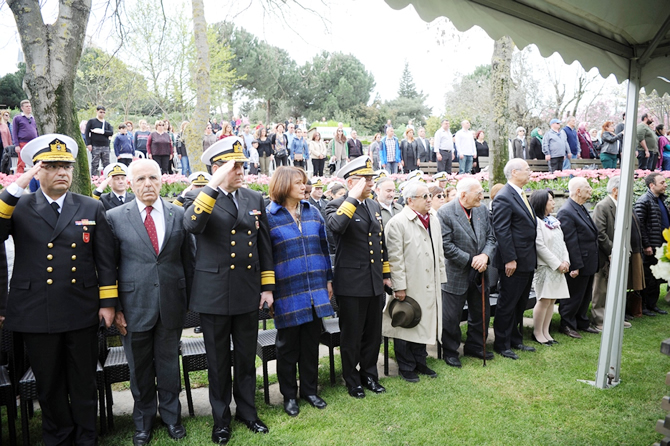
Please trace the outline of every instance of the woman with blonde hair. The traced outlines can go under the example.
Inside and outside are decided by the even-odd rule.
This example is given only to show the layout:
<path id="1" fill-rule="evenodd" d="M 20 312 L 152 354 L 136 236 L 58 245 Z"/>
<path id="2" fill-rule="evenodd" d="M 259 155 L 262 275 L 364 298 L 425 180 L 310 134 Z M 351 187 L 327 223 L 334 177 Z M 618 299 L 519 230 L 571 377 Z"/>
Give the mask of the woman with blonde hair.
<path id="1" fill-rule="evenodd" d="M 330 147 L 332 156 L 335 156 L 336 160 L 336 171 L 339 171 L 342 166 L 348 162 L 348 154 L 347 139 L 342 128 L 337 128 L 335 135 L 331 142 Z"/>
<path id="2" fill-rule="evenodd" d="M 10 126 L 10 114 L 9 110 L 2 110 L 0 113 L 0 139 L 2 143 L 2 147 L 5 148 L 12 145 L 12 138 Z"/>
<path id="3" fill-rule="evenodd" d="M 169 173 L 170 169 L 170 162 L 173 156 L 173 147 L 172 140 L 169 134 L 166 130 L 166 125 L 164 121 L 159 120 L 155 122 L 156 130 L 149 135 L 147 139 L 147 156 L 151 159 L 155 160 L 159 165 L 163 174 Z"/>

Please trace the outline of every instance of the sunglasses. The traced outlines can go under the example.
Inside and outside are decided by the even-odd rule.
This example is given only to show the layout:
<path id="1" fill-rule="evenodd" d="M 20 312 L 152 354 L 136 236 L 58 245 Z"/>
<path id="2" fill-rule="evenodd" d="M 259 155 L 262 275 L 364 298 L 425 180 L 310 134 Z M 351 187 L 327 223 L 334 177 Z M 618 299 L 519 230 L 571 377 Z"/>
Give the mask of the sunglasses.
<path id="1" fill-rule="evenodd" d="M 441 199 L 445 198 L 445 195 L 441 193 L 439 195 L 438 193 L 435 197 L 439 199 Z"/>
<path id="2" fill-rule="evenodd" d="M 423 198 L 425 200 L 429 198 L 431 198 L 434 196 L 430 193 L 427 193 L 420 196 L 413 196 L 413 198 Z"/>

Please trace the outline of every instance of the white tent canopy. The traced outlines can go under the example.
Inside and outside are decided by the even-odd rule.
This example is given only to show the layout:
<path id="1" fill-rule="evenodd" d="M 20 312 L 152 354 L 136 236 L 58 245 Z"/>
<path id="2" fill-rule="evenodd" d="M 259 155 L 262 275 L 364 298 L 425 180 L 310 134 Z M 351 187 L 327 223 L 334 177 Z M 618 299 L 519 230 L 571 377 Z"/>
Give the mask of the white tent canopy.
<path id="1" fill-rule="evenodd" d="M 518 48 L 534 43 L 545 58 L 557 51 L 568 64 L 577 61 L 587 70 L 596 67 L 604 78 L 613 73 L 619 81 L 628 80 L 624 146 L 622 152 L 621 181 L 607 294 L 606 312 L 595 384 L 598 388 L 607 388 L 619 383 L 623 331 L 624 305 L 627 288 L 634 164 L 634 156 L 639 88 L 644 87 L 649 91 L 654 89 L 661 95 L 670 91 L 670 84 L 660 77 L 670 77 L 670 12 L 668 0 L 653 0 L 638 2 L 631 0 L 385 0 L 393 9 L 403 9 L 411 3 L 423 20 L 430 21 L 442 16 L 449 18 L 458 30 L 465 31 L 475 25 L 480 26 L 493 39 L 510 36 Z"/>
<path id="2" fill-rule="evenodd" d="M 545 58 L 557 51 L 568 65 L 577 60 L 587 71 L 596 66 L 603 77 L 614 74 L 620 82 L 629 78 L 629 61 L 636 58 L 644 68 L 639 85 L 648 90 L 656 89 L 661 94 L 670 91 L 670 84 L 658 78 L 658 76 L 670 77 L 670 38 L 668 34 L 670 27 L 670 3 L 666 0 L 651 0 L 639 3 L 631 0 L 421 0 L 385 0 L 388 5 L 395 9 L 403 9 L 411 3 L 423 20 L 429 22 L 439 17 L 448 17 L 459 31 L 465 31 L 476 25 L 482 28 L 493 40 L 509 35 L 519 49 L 535 43 Z M 644 53 L 658 35 L 658 41 L 648 55 Z"/>

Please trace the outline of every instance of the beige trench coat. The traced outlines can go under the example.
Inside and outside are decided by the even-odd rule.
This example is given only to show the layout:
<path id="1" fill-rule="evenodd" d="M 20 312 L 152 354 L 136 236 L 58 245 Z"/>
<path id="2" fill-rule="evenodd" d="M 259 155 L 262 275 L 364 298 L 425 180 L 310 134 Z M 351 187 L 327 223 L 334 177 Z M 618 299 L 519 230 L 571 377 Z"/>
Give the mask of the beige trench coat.
<path id="1" fill-rule="evenodd" d="M 442 312 L 441 283 L 447 282 L 441 233 L 441 227 L 434 210 L 430 210 L 430 236 L 414 211 L 406 205 L 403 210 L 392 218 L 384 229 L 394 290 L 406 290 L 406 294 L 418 302 L 422 310 L 422 319 L 416 327 L 409 329 L 391 326 L 391 319 L 388 313 L 388 306 L 393 297 L 387 296 L 383 313 L 382 330 L 383 335 L 416 343 L 434 345 L 441 335 L 442 327 Z"/>

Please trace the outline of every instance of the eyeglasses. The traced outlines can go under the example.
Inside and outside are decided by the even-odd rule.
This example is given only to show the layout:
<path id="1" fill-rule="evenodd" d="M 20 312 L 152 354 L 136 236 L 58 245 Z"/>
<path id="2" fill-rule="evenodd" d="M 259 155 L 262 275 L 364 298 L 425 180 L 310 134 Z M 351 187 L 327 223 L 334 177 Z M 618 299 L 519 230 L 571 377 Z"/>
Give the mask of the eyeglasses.
<path id="1" fill-rule="evenodd" d="M 445 195 L 441 193 L 439 195 L 438 193 L 435 197 L 439 199 L 441 199 L 445 198 Z"/>
<path id="2" fill-rule="evenodd" d="M 50 172 L 55 172 L 59 171 L 62 167 L 66 172 L 72 171 L 74 168 L 74 164 L 55 164 L 47 163 L 42 165 L 42 168 Z"/>
<path id="3" fill-rule="evenodd" d="M 431 198 L 434 196 L 430 193 L 427 193 L 420 196 L 414 196 L 411 198 L 423 198 L 425 200 L 429 198 Z"/>

